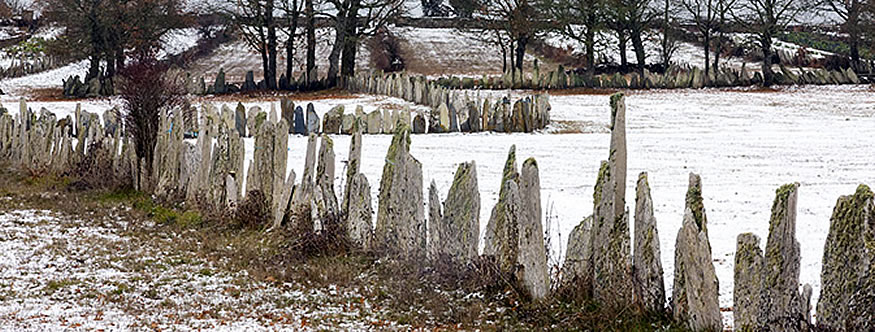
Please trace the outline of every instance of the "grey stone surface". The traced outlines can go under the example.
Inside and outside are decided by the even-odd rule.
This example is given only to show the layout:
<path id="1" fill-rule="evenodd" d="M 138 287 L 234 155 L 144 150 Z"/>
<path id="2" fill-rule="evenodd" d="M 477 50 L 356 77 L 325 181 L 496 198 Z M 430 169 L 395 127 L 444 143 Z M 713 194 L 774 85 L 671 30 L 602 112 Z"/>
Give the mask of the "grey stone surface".
<path id="1" fill-rule="evenodd" d="M 672 301 L 673 317 L 677 320 L 684 323 L 693 330 L 711 330 L 718 331 L 722 329 L 722 322 L 718 300 L 718 282 L 712 260 L 711 249 L 708 237 L 707 220 L 703 203 L 701 180 L 698 175 L 691 173 L 688 190 L 686 196 L 686 204 L 682 226 L 678 233 L 675 248 L 675 269 L 672 293 Z"/>
<path id="2" fill-rule="evenodd" d="M 323 132 L 330 134 L 337 134 L 341 132 L 341 128 L 342 122 L 344 118 L 344 105 L 337 105 L 328 111 L 325 115 L 323 119 Z"/>
<path id="3" fill-rule="evenodd" d="M 733 307 L 734 328 L 739 331 L 757 331 L 760 324 L 759 318 L 765 308 L 761 307 L 761 294 L 763 290 L 763 254 L 760 248 L 760 239 L 752 233 L 744 233 L 737 236 L 737 248 L 735 256 L 734 274 Z"/>
<path id="4" fill-rule="evenodd" d="M 661 312 L 665 306 L 665 291 L 657 225 L 653 210 L 653 206 L 647 172 L 642 172 L 639 176 L 636 196 L 634 250 L 633 261 L 636 291 L 636 297 L 646 310 L 652 312 Z"/>
<path id="5" fill-rule="evenodd" d="M 409 154 L 410 136 L 410 126 L 402 125 L 396 131 L 386 156 L 380 187 L 378 201 L 378 210 L 375 234 L 377 245 L 387 254 L 396 254 L 406 258 L 421 257 L 426 256 L 426 226 L 424 218 L 422 191 L 422 167 L 419 161 Z"/>
<path id="6" fill-rule="evenodd" d="M 478 257 L 480 197 L 477 181 L 476 163 L 472 162 L 460 164 L 457 170 L 446 200 L 443 204 L 443 211 L 441 211 L 439 199 L 433 181 L 429 194 L 429 214 L 432 219 L 429 220 L 429 232 L 437 235 L 430 244 L 438 256 L 442 256 L 458 262 L 465 262 Z"/>

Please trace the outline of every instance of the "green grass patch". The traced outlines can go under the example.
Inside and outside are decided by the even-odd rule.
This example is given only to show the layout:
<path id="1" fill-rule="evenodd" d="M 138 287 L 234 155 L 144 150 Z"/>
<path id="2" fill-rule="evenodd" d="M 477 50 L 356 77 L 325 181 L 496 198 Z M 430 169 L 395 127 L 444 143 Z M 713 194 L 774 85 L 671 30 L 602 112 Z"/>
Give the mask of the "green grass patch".
<path id="1" fill-rule="evenodd" d="M 78 281 L 70 279 L 62 279 L 60 280 L 53 280 L 49 281 L 45 287 L 43 288 L 43 292 L 47 295 L 51 296 L 52 295 L 59 290 L 67 287 L 73 285 L 78 284 Z"/>

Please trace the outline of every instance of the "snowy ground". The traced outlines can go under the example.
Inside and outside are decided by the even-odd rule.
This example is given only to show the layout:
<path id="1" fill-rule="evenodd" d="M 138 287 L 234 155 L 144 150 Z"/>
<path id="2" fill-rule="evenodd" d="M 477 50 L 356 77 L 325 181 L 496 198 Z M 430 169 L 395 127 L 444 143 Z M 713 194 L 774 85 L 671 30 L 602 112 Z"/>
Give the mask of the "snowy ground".
<path id="1" fill-rule="evenodd" d="M 137 228 L 121 218 L 96 218 L 85 221 L 38 210 L 0 211 L 0 331 L 86 330 L 177 330 L 186 331 L 206 329 L 236 331 L 291 329 L 300 330 L 316 330 L 330 328 L 361 330 L 371 328 L 374 322 L 382 324 L 377 317 L 381 311 L 353 290 L 331 287 L 317 288 L 288 283 L 269 283 L 252 280 L 245 272 L 231 273 L 223 272 L 185 252 L 174 251 L 168 242 L 176 240 L 178 233 L 146 240 L 129 234 L 128 229 Z"/>
<path id="2" fill-rule="evenodd" d="M 801 282 L 813 284 L 815 301 L 819 293 L 822 251 L 833 206 L 839 196 L 853 193 L 858 183 L 875 184 L 872 148 L 875 144 L 875 95 L 869 86 L 809 86 L 804 87 L 783 87 L 775 92 L 760 92 L 741 89 L 719 89 L 652 91 L 633 91 L 627 99 L 627 131 L 628 149 L 627 202 L 633 211 L 635 185 L 639 171 L 648 171 L 659 229 L 666 288 L 671 289 L 675 237 L 680 227 L 689 172 L 701 174 L 714 261 L 720 283 L 720 304 L 725 308 L 732 306 L 733 270 L 736 235 L 753 231 L 764 242 L 768 234 L 768 221 L 775 190 L 783 183 L 800 182 L 797 233 L 802 252 Z M 609 115 L 607 95 L 559 95 L 551 97 L 553 125 L 543 134 L 469 134 L 413 135 L 410 153 L 423 163 L 424 189 L 434 179 L 442 198 L 446 197 L 456 168 L 460 162 L 475 160 L 482 202 L 480 216 L 482 233 L 497 198 L 501 173 L 509 146 L 516 143 L 518 161 L 535 156 L 540 167 L 543 206 L 551 236 L 552 260 L 560 261 L 571 229 L 592 212 L 592 194 L 600 161 L 608 157 L 609 133 L 607 129 Z M 371 184 L 375 206 L 386 151 L 391 140 L 390 135 L 366 135 L 364 139 L 362 169 Z M 350 112 L 355 104 L 365 104 L 368 111 L 382 107 L 398 107 L 407 103 L 397 99 L 371 96 L 313 101 L 320 116 L 335 104 L 345 104 Z M 303 171 L 306 137 L 290 136 L 289 167 L 300 176 Z M 344 175 L 349 145 L 349 136 L 334 136 L 338 176 Z M 74 103 L 36 103 L 55 111 L 72 112 Z M 98 104 L 86 103 L 85 110 L 103 112 L 113 101 L 103 101 Z M 570 124 L 584 129 L 580 133 L 560 134 L 556 127 Z M 247 138 L 245 151 L 250 159 L 254 150 L 253 141 Z M 246 103 L 268 110 L 270 102 Z M 3 103 L 8 109 L 17 110 L 17 103 Z M 339 176 L 335 181 L 339 185 L 345 182 Z"/>

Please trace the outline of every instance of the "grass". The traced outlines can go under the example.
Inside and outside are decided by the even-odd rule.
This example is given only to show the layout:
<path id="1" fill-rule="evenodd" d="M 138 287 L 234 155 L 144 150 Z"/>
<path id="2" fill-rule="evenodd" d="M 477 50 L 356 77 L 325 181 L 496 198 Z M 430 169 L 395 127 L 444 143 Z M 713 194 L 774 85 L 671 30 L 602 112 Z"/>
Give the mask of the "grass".
<path id="1" fill-rule="evenodd" d="M 291 287 L 306 293 L 316 291 L 330 295 L 299 304 L 283 298 L 265 298 L 260 301 L 272 301 L 277 307 L 304 306 L 318 310 L 326 305 L 325 301 L 340 305 L 377 328 L 389 324 L 406 324 L 409 328 L 434 329 L 584 330 L 622 331 L 683 331 L 664 314 L 638 315 L 631 311 L 611 311 L 588 302 L 572 301 L 560 294 L 541 301 L 529 302 L 499 273 L 489 259 L 483 259 L 463 265 L 441 261 L 408 261 L 381 258 L 370 252 L 351 250 L 333 250 L 329 253 L 305 256 L 292 249 L 298 235 L 288 230 L 266 232 L 259 227 L 235 225 L 220 214 L 203 213 L 180 206 L 161 204 L 145 194 L 131 190 L 104 190 L 70 191 L 63 186 L 72 182 L 68 178 L 36 177 L 30 178 L 8 168 L 0 168 L 0 195 L 15 196 L 15 200 L 0 200 L 0 211 L 25 208 L 45 209 L 93 220 L 106 216 L 130 220 L 130 226 L 124 231 L 139 241 L 158 244 L 169 255 L 159 260 L 145 258 L 130 262 L 119 262 L 132 271 L 161 271 L 181 265 L 195 266 L 194 275 L 207 278 L 244 272 L 246 277 L 224 291 L 230 297 L 240 297 L 251 289 L 250 281 L 263 282 L 271 287 Z M 80 296 L 96 298 L 105 296 L 112 301 L 123 301 L 134 292 L 159 302 L 156 307 L 168 309 L 181 305 L 155 289 L 135 289 L 141 282 L 131 279 L 112 283 L 106 293 L 85 292 Z M 42 291 L 53 293 L 75 284 L 75 280 L 51 280 Z M 343 317 L 321 317 L 321 323 L 330 325 Z M 0 286 L 0 299 L 15 297 Z"/>

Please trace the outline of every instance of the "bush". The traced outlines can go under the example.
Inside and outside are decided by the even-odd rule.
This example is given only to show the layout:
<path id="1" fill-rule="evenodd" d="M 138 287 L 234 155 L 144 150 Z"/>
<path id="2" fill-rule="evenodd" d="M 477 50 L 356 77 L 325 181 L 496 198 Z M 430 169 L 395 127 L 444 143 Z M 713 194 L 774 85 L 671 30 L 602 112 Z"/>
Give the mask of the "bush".
<path id="1" fill-rule="evenodd" d="M 375 35 L 369 39 L 368 46 L 370 53 L 371 61 L 376 68 L 385 72 L 395 72 L 405 70 L 405 65 L 404 60 L 401 55 L 401 50 L 399 40 L 389 30 L 384 27 L 377 31 Z"/>
<path id="2" fill-rule="evenodd" d="M 258 190 L 253 190 L 248 193 L 237 209 L 236 218 L 237 226 L 242 228 L 257 229 L 267 225 L 271 217 L 270 208 L 267 203 L 266 197 L 262 191 Z"/>
<path id="3" fill-rule="evenodd" d="M 123 81 L 120 88 L 120 95 L 123 101 L 124 111 L 123 118 L 127 134 L 131 137 L 135 147 L 138 169 L 141 159 L 145 160 L 146 174 L 151 175 L 160 117 L 162 112 L 166 112 L 182 105 L 184 100 L 183 87 L 174 79 L 167 74 L 168 66 L 158 61 L 155 56 L 142 58 L 126 66 L 120 72 Z"/>

